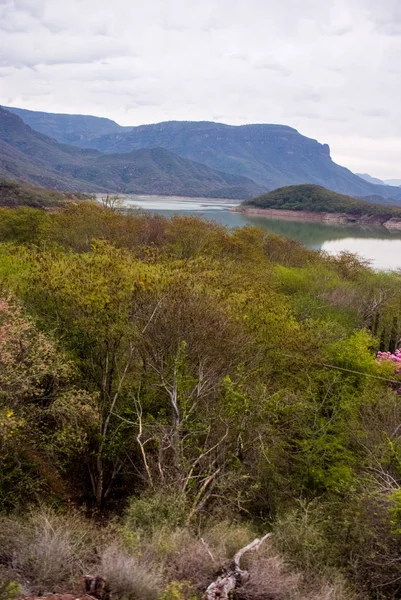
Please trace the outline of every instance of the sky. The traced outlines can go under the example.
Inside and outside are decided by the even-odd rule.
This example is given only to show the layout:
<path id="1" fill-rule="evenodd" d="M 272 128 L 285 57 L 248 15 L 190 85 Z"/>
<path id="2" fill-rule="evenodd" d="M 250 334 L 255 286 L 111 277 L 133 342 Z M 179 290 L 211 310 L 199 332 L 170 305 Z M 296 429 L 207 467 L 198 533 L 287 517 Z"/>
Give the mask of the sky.
<path id="1" fill-rule="evenodd" d="M 401 0 L 0 0 L 0 104 L 41 111 L 86 114 L 108 117 L 123 125 L 134 125 L 171 120 L 212 120 L 231 124 L 258 123 L 279 123 L 293 126 L 301 133 L 330 145 L 332 158 L 352 170 L 382 178 L 401 178 Z"/>

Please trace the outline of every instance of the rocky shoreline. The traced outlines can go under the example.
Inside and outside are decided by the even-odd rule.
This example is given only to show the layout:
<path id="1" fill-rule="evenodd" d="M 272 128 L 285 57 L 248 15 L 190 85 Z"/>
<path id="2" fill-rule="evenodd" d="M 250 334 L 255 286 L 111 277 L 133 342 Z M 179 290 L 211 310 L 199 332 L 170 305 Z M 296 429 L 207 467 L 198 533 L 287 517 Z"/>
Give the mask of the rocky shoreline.
<path id="1" fill-rule="evenodd" d="M 282 220 L 319 222 L 341 224 L 347 224 L 354 223 L 362 225 L 373 225 L 382 226 L 390 230 L 401 230 L 401 219 L 376 216 L 372 215 L 362 216 L 344 213 L 333 213 L 323 212 L 319 213 L 310 211 L 301 211 L 244 207 L 231 208 L 231 212 L 238 212 L 246 214 L 252 214 L 269 218 L 274 218 Z"/>

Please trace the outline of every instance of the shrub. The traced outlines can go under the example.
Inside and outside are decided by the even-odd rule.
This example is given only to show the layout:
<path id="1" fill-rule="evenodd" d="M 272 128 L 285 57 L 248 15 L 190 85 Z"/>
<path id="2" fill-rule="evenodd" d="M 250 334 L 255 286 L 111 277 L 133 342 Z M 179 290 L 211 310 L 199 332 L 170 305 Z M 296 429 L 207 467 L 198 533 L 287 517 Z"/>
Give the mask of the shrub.
<path id="1" fill-rule="evenodd" d="M 218 523 L 211 525 L 205 530 L 204 537 L 207 542 L 213 549 L 214 555 L 219 565 L 232 560 L 236 552 L 257 537 L 257 533 L 249 524 L 239 523 L 231 523 L 228 521 L 222 521 Z"/>
<path id="2" fill-rule="evenodd" d="M 142 531 L 147 534 L 162 529 L 167 529 L 172 530 L 182 525 L 185 521 L 187 513 L 187 506 L 185 496 L 176 493 L 159 491 L 155 493 L 145 493 L 139 498 L 133 499 L 130 504 L 125 513 L 124 526 L 132 531 Z"/>
<path id="3" fill-rule="evenodd" d="M 48 508 L 40 508 L 31 512 L 23 518 L 6 517 L 0 518 L 0 548 L 2 548 L 2 563 L 17 574 L 20 581 L 29 582 L 30 592 L 61 590 L 67 586 L 80 590 L 79 578 L 82 574 L 91 568 L 95 561 L 95 542 L 94 529 L 77 513 L 59 514 Z"/>
<path id="4" fill-rule="evenodd" d="M 167 580 L 181 583 L 190 581 L 197 592 L 202 593 L 214 578 L 217 568 L 225 562 L 215 551 L 215 549 L 209 549 L 206 543 L 195 537 L 195 535 L 187 529 L 182 529 L 174 532 L 169 539 L 169 547 L 164 546 L 165 552 L 165 575 Z"/>
<path id="5" fill-rule="evenodd" d="M 292 559 L 297 566 L 307 571 L 324 567 L 330 558 L 328 554 L 328 546 L 324 531 L 324 526 L 321 521 L 322 517 L 319 509 L 312 506 L 302 505 L 298 508 L 277 519 L 274 530 L 274 535 L 275 543 L 279 550 Z"/>
<path id="6" fill-rule="evenodd" d="M 303 591 L 299 592 L 299 596 L 294 596 L 294 600 L 357 600 L 358 597 L 362 600 L 363 597 L 358 596 L 351 590 L 348 585 L 341 577 L 338 577 L 331 583 L 323 581 L 323 583 L 317 584 L 314 587 L 309 584 L 309 588 L 312 587 L 312 591 L 306 592 Z"/>
<path id="7" fill-rule="evenodd" d="M 118 544 L 114 543 L 104 550 L 101 557 L 100 568 L 100 572 L 109 585 L 114 597 L 116 597 L 121 600 L 154 600 L 159 596 L 161 588 L 161 577 L 160 570 L 156 569 L 154 564 L 145 559 L 130 554 L 121 548 Z"/>
<path id="8" fill-rule="evenodd" d="M 250 575 L 249 580 L 239 590 L 239 598 L 245 600 L 280 600 L 289 597 L 298 587 L 300 577 L 297 573 L 291 572 L 288 566 L 282 557 L 275 553 L 270 549 L 263 551 L 259 551 L 250 557 L 247 567 Z"/>
<path id="9" fill-rule="evenodd" d="M 159 600 L 197 600 L 196 594 L 190 582 L 184 581 L 179 582 L 177 581 L 171 581 L 165 588 L 163 592 L 159 598 Z"/>
<path id="10" fill-rule="evenodd" d="M 190 582 L 198 593 L 203 593 L 210 583 L 215 579 L 217 570 L 230 565 L 236 552 L 242 547 L 249 543 L 256 535 L 249 526 L 233 524 L 228 521 L 210 525 L 204 529 L 201 537 L 189 528 L 179 528 L 169 532 L 164 529 L 154 532 L 150 542 L 146 546 L 148 552 L 152 552 L 153 560 L 162 562 L 164 567 L 164 576 L 167 581 Z"/>
<path id="11" fill-rule="evenodd" d="M 296 570 L 290 561 L 288 557 L 278 552 L 273 543 L 270 542 L 256 552 L 243 557 L 247 562 L 246 566 L 250 576 L 248 581 L 238 591 L 237 598 L 244 600 L 358 600 L 353 591 L 342 576 L 334 572 L 330 573 L 323 570 L 316 575 L 304 569 Z"/>
<path id="12" fill-rule="evenodd" d="M 3 577 L 5 575 L 0 569 L 0 600 L 15 600 L 21 596 L 23 592 L 21 585 L 16 581 L 8 579 L 7 576 Z"/>

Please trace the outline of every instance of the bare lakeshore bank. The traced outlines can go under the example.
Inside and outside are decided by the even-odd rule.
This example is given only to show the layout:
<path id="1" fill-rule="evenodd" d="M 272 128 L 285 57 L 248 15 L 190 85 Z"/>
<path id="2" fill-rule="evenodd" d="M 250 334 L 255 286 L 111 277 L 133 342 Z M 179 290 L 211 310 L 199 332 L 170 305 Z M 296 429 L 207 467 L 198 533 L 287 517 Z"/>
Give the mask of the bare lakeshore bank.
<path id="1" fill-rule="evenodd" d="M 263 216 L 267 218 L 274 218 L 282 220 L 297 221 L 323 222 L 332 223 L 351 223 L 377 225 L 383 226 L 390 230 L 401 230 L 401 219 L 375 216 L 364 216 L 342 213 L 338 213 L 303 211 L 271 209 L 241 207 L 231 208 L 231 212 L 239 212 L 245 214 Z"/>

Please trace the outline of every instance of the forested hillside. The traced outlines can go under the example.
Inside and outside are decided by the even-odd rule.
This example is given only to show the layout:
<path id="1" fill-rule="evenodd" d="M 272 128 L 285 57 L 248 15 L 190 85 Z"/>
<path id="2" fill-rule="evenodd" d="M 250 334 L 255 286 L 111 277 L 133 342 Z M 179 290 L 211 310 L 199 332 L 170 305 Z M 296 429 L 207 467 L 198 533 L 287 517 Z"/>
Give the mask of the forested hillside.
<path id="1" fill-rule="evenodd" d="M 201 597 L 221 566 L 228 568 L 236 551 L 258 536 L 272 531 L 272 537 L 247 559 L 251 579 L 236 591 L 242 600 L 363 600 L 401 596 L 399 549 L 401 526 L 400 360 L 397 349 L 401 335 L 401 274 L 376 273 L 349 253 L 335 258 L 304 248 L 296 242 L 247 227 L 230 232 L 216 224 L 189 217 L 164 218 L 135 211 L 127 214 L 86 201 L 50 211 L 28 208 L 0 208 L 0 595 L 10 600 L 24 592 L 79 591 L 82 574 L 101 573 L 110 584 L 114 597 L 126 600 L 190 600 Z"/>

